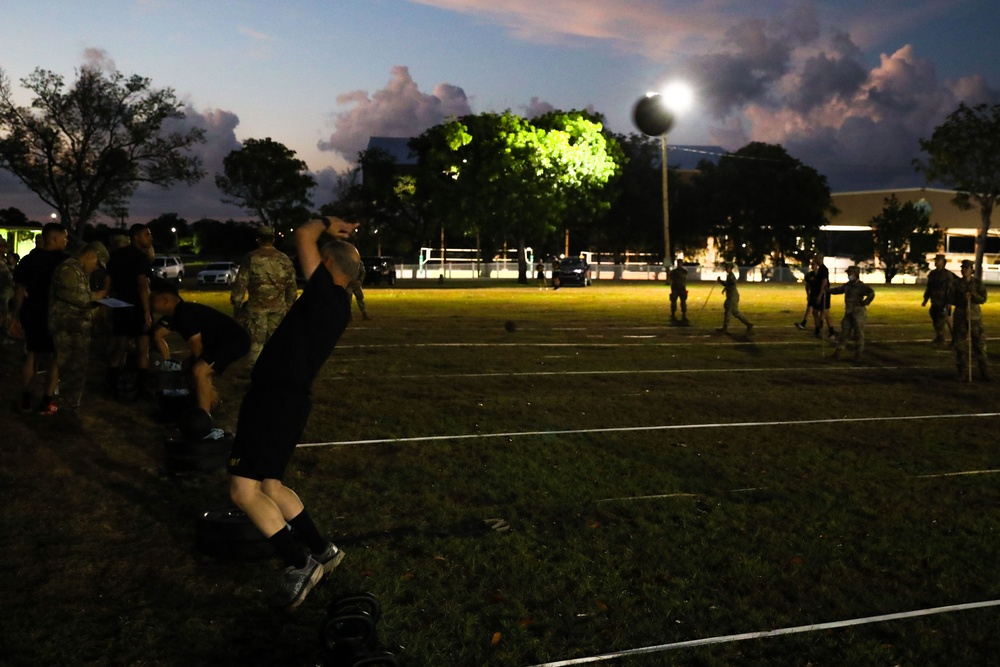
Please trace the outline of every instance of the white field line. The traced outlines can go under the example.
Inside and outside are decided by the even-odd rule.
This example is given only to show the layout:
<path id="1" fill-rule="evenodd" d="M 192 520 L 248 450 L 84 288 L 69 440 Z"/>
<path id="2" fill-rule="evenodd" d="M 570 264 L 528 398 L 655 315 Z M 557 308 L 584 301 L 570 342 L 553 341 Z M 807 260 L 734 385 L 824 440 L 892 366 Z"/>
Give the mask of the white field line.
<path id="1" fill-rule="evenodd" d="M 640 432 L 724 428 L 776 426 L 831 424 L 882 422 L 972 418 L 989 418 L 1000 417 L 1000 413 L 974 413 L 877 417 L 837 418 L 805 420 L 791 420 L 748 422 L 685 424 L 628 427 L 611 427 L 591 429 L 563 429 L 543 431 L 526 431 L 405 437 L 299 444 L 298 447 L 333 447 L 357 445 L 426 442 L 431 441 L 465 440 L 496 438 L 532 437 L 558 435 Z"/>
<path id="2" fill-rule="evenodd" d="M 607 661 L 617 658 L 694 647 L 802 633 L 819 631 L 947 613 L 1000 606 L 1000 600 L 985 601 L 944 606 L 883 615 L 865 617 L 824 623 L 706 638 L 631 649 L 595 656 L 538 664 L 531 667 L 562 667 Z"/>
<path id="3" fill-rule="evenodd" d="M 713 335 L 706 334 L 702 336 L 691 336 L 682 341 L 643 342 L 473 342 L 378 343 L 350 344 L 338 345 L 338 349 L 426 348 L 481 348 L 556 347 L 618 348 L 623 347 L 670 347 L 715 346 L 735 347 L 744 346 L 819 346 L 824 343 L 829 346 L 835 342 L 824 339 L 810 339 L 806 341 L 761 341 L 743 338 L 740 334 L 736 340 L 729 336 L 719 334 Z M 893 339 L 875 340 L 867 339 L 865 345 L 908 344 L 928 344 L 931 339 Z M 987 338 L 988 341 L 1000 340 L 1000 338 Z M 707 338 L 718 338 L 718 340 L 704 340 Z"/>
<path id="4" fill-rule="evenodd" d="M 914 477 L 918 479 L 926 479 L 952 477 L 961 476 L 976 475 L 995 474 L 1000 473 L 1000 469 L 989 469 L 985 470 L 964 471 L 947 473 L 919 475 Z"/>
<path id="5" fill-rule="evenodd" d="M 460 373 L 446 374 L 435 373 L 388 376 L 379 376 L 384 380 L 456 378 L 485 378 L 508 377 L 617 375 L 670 374 L 749 373 L 772 373 L 841 371 L 856 372 L 879 372 L 893 370 L 925 370 L 943 368 L 939 366 L 924 365 L 906 366 L 864 366 L 836 365 L 828 366 L 733 368 L 663 369 L 603 370 L 567 371 L 569 370 L 509 372 Z M 341 380 L 350 379 L 345 376 L 333 376 L 330 380 Z"/>

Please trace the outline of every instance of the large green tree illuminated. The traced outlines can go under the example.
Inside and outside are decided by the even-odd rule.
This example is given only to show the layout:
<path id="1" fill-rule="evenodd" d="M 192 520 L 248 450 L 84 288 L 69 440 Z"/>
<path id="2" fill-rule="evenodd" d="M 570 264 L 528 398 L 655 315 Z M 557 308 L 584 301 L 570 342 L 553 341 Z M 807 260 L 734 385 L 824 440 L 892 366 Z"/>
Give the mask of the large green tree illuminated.
<path id="1" fill-rule="evenodd" d="M 171 89 L 153 90 L 149 79 L 85 65 L 74 82 L 68 89 L 60 75 L 38 68 L 21 83 L 35 95 L 30 108 L 16 105 L 8 78 L 0 70 L 0 167 L 10 171 L 26 186 L 57 211 L 64 225 L 80 234 L 85 224 L 107 203 L 127 211 L 127 203 L 138 184 L 149 183 L 167 187 L 177 182 L 194 183 L 203 176 L 199 159 L 186 150 L 205 139 L 203 128 L 168 131 L 168 123 L 184 120 L 183 108 Z"/>
<path id="2" fill-rule="evenodd" d="M 886 285 L 890 283 L 894 276 L 901 272 L 927 269 L 926 255 L 937 248 L 942 235 L 941 229 L 932 224 L 926 211 L 909 201 L 901 203 L 894 194 L 884 200 L 884 207 L 879 214 L 870 219 L 869 224 L 872 228 L 872 236 L 875 253 L 883 266 Z"/>
<path id="3" fill-rule="evenodd" d="M 615 141 L 606 136 L 599 118 L 583 112 L 553 112 L 530 122 L 508 111 L 501 114 L 482 114 L 463 117 L 431 128 L 412 142 L 420 163 L 416 181 L 417 195 L 424 204 L 425 214 L 455 232 L 479 238 L 486 247 L 511 239 L 518 246 L 519 280 L 527 282 L 526 247 L 529 241 L 536 242 L 573 219 L 597 218 L 610 206 L 607 183 L 620 172 L 622 154 Z"/>

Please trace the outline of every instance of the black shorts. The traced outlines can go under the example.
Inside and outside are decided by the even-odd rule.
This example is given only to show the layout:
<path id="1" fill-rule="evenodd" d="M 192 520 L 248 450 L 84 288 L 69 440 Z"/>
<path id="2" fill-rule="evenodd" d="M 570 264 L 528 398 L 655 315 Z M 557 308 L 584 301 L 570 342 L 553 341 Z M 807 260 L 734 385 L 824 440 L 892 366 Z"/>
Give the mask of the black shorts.
<path id="1" fill-rule="evenodd" d="M 822 295 L 818 293 L 810 296 L 810 304 L 815 308 L 823 310 L 830 310 L 831 306 L 831 298 L 829 293 Z"/>
<path id="2" fill-rule="evenodd" d="M 116 308 L 112 310 L 112 332 L 114 336 L 119 336 L 133 338 L 149 334 L 146 327 L 144 310 L 138 306 L 132 306 L 130 307 Z"/>
<path id="3" fill-rule="evenodd" d="M 267 479 L 281 480 L 295 448 L 305 429 L 311 409 L 311 400 L 308 391 L 294 390 L 286 386 L 269 385 L 265 386 L 252 386 L 245 396 L 241 405 L 236 433 L 228 471 L 234 475 L 260 481 Z"/>
<path id="4" fill-rule="evenodd" d="M 48 325 L 47 318 L 43 317 L 25 317 L 21 322 L 25 337 L 26 349 L 30 352 L 42 354 L 55 353 L 55 346 Z"/>
<path id="5" fill-rule="evenodd" d="M 250 341 L 249 336 L 239 338 L 231 339 L 213 346 L 212 350 L 207 350 L 201 355 L 200 359 L 212 366 L 213 372 L 217 375 L 221 375 L 229 365 L 246 355 L 249 351 L 250 347 Z"/>

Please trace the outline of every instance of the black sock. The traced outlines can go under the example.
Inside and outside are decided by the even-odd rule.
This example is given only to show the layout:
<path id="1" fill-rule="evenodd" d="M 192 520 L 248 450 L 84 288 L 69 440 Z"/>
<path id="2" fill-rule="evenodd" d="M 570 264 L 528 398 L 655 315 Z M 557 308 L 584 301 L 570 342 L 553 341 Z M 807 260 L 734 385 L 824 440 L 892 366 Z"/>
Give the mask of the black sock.
<path id="1" fill-rule="evenodd" d="M 274 535 L 268 538 L 268 542 L 272 544 L 279 557 L 284 561 L 285 565 L 300 569 L 304 567 L 308 561 L 308 557 L 306 553 L 299 545 L 289 529 L 285 527 Z"/>
<path id="2" fill-rule="evenodd" d="M 323 551 L 327 545 L 329 541 L 321 535 L 308 513 L 304 508 L 300 514 L 288 521 L 296 536 L 314 553 L 319 553 Z"/>

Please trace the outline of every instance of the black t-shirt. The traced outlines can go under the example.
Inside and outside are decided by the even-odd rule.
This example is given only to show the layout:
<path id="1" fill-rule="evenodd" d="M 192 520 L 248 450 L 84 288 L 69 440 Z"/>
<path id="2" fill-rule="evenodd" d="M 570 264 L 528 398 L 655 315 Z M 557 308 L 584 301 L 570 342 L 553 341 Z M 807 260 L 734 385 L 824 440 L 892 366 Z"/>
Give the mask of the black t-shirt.
<path id="1" fill-rule="evenodd" d="M 176 307 L 173 315 L 162 320 L 163 325 L 178 333 L 187 341 L 195 335 L 200 334 L 204 352 L 209 353 L 217 345 L 233 339 L 239 340 L 247 335 L 242 326 L 230 317 L 215 309 L 202 304 L 181 301 Z"/>
<path id="2" fill-rule="evenodd" d="M 111 278 L 111 289 L 114 296 L 119 299 L 133 305 L 139 305 L 139 294 L 137 278 L 141 275 L 151 276 L 151 263 L 147 254 L 133 245 L 129 245 L 111 252 L 106 272 Z"/>
<path id="3" fill-rule="evenodd" d="M 28 294 L 21 308 L 21 316 L 22 320 L 30 318 L 43 318 L 47 320 L 48 314 L 49 291 L 51 284 L 51 279 L 56 267 L 70 256 L 62 250 L 43 250 L 39 248 L 35 248 L 16 265 L 13 275 L 14 282 L 24 286 Z"/>
<path id="4" fill-rule="evenodd" d="M 331 274 L 321 263 L 314 272 L 303 291 L 265 345 L 254 366 L 251 377 L 255 386 L 279 385 L 309 392 L 313 382 L 346 328 L 350 317 L 350 297 L 344 289 L 334 283 Z"/>

